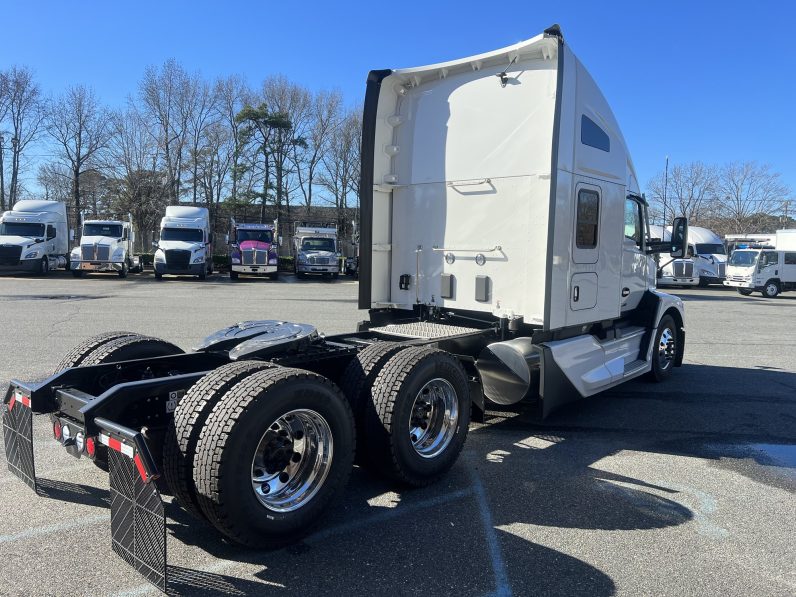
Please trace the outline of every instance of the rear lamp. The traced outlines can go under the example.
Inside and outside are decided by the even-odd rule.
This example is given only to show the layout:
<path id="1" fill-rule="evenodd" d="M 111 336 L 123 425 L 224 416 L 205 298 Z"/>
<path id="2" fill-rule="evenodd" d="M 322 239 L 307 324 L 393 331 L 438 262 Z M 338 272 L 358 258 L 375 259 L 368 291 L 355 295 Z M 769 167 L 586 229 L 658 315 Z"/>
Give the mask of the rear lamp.
<path id="1" fill-rule="evenodd" d="M 60 440 L 61 440 L 62 436 L 62 429 L 60 421 L 56 420 L 53 424 L 53 434 L 55 439 Z"/>
<path id="2" fill-rule="evenodd" d="M 78 452 L 82 452 L 85 446 L 85 437 L 83 433 L 82 432 L 78 432 L 75 437 L 75 445 L 77 449 Z"/>
<path id="3" fill-rule="evenodd" d="M 96 453 L 96 447 L 94 438 L 90 437 L 85 440 L 85 450 L 89 457 L 94 458 Z"/>

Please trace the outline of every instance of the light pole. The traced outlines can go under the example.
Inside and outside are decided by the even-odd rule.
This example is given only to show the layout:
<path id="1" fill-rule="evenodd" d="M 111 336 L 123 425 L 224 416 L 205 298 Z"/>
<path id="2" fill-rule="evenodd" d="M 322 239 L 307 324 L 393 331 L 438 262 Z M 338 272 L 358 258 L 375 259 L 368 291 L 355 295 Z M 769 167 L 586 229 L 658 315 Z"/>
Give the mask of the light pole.
<path id="1" fill-rule="evenodd" d="M 663 193 L 663 221 L 662 225 L 665 230 L 666 224 L 667 192 L 668 182 L 668 173 L 669 157 L 667 154 L 665 164 L 665 179 Z"/>
<path id="2" fill-rule="evenodd" d="M 12 207 L 16 201 L 16 193 L 18 170 L 18 157 L 17 150 L 19 139 L 15 136 L 11 138 L 12 152 L 12 168 L 11 187 L 9 193 L 9 206 Z"/>
<path id="3" fill-rule="evenodd" d="M 4 168 L 3 160 L 4 140 L 5 142 L 4 136 L 0 133 L 0 211 L 5 211 L 5 199 L 4 176 Z"/>

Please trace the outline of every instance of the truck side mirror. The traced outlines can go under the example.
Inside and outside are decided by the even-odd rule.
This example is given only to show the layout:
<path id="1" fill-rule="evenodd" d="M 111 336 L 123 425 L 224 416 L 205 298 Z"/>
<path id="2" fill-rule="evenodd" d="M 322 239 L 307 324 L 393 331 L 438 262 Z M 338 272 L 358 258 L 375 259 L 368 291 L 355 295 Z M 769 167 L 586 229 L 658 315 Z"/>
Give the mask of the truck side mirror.
<path id="1" fill-rule="evenodd" d="M 230 237 L 227 233 L 227 235 L 224 235 L 224 243 L 226 244 L 230 244 Z"/>
<path id="2" fill-rule="evenodd" d="M 688 244 L 688 229 L 687 218 L 683 217 L 678 217 L 673 220 L 670 246 L 670 256 L 673 258 L 682 258 L 687 254 Z"/>

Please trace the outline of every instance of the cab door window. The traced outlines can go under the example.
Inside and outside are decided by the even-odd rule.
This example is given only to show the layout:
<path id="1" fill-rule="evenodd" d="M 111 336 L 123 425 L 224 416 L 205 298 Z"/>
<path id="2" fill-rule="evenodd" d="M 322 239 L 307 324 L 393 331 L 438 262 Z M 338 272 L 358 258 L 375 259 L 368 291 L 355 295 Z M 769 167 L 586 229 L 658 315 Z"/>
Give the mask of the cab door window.
<path id="1" fill-rule="evenodd" d="M 640 251 L 643 247 L 643 222 L 641 214 L 641 205 L 633 199 L 626 199 L 624 215 L 624 237 L 628 245 L 631 240 Z"/>
<path id="2" fill-rule="evenodd" d="M 760 267 L 762 268 L 766 267 L 770 265 L 774 265 L 778 264 L 779 258 L 778 253 L 771 251 L 763 252 L 760 258 Z"/>

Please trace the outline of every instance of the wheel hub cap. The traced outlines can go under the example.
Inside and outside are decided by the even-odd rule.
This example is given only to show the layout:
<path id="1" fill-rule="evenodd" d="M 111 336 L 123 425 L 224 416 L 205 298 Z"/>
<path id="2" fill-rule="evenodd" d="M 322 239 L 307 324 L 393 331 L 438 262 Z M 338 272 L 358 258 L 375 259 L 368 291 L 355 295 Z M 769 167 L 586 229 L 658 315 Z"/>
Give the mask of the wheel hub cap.
<path id="1" fill-rule="evenodd" d="M 420 456 L 426 458 L 432 458 L 440 454 L 447 448 L 456 432 L 458 420 L 458 404 L 457 393 L 450 382 L 442 378 L 436 378 L 426 383 L 417 394 L 411 410 L 409 425 L 409 437 L 413 447 Z"/>
<path id="2" fill-rule="evenodd" d="M 659 363 L 664 370 L 669 367 L 675 355 L 676 344 L 674 335 L 671 329 L 667 327 L 662 332 L 658 349 L 658 353 Z"/>
<path id="3" fill-rule="evenodd" d="M 309 501 L 322 487 L 331 467 L 333 455 L 333 442 L 331 428 L 325 419 L 317 412 L 307 409 L 297 409 L 284 414 L 271 424 L 260 439 L 252 460 L 251 475 L 252 489 L 259 502 L 267 509 L 278 512 L 288 512 L 296 510 Z"/>

